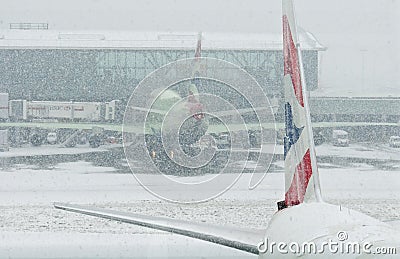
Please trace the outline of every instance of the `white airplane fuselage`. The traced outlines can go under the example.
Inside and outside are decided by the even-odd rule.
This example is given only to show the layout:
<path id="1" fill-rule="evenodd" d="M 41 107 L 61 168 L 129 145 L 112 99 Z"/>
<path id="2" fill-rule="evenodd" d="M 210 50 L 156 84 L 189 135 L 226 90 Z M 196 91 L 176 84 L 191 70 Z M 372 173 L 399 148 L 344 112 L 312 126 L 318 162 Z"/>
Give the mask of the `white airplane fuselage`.
<path id="1" fill-rule="evenodd" d="M 331 257 L 348 256 L 348 258 L 374 258 L 378 256 L 377 252 L 381 247 L 394 253 L 400 249 L 399 231 L 389 224 L 378 220 L 360 212 L 340 206 L 321 202 L 313 202 L 311 203 L 305 203 L 282 210 L 275 213 L 268 225 L 264 239 L 258 247 L 261 252 L 258 258 L 277 258 L 281 257 L 288 258 L 311 258 L 328 256 Z"/>

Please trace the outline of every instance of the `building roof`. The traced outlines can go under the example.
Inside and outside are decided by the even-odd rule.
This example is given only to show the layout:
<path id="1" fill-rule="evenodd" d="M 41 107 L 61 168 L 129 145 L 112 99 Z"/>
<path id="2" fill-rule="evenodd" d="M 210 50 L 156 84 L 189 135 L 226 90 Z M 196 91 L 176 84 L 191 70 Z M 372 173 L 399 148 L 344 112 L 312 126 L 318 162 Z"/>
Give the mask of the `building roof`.
<path id="1" fill-rule="evenodd" d="M 195 49 L 197 38 L 198 32 L 143 32 L 121 31 L 67 31 L 45 30 L 24 30 L 9 29 L 0 31 L 0 49 L 139 49 Z M 226 49 L 233 50 L 282 50 L 282 38 L 281 34 L 258 34 L 218 33 L 204 32 L 202 39 L 202 50 L 222 50 Z M 304 50 L 326 50 L 311 33 L 300 29 L 300 42 Z"/>

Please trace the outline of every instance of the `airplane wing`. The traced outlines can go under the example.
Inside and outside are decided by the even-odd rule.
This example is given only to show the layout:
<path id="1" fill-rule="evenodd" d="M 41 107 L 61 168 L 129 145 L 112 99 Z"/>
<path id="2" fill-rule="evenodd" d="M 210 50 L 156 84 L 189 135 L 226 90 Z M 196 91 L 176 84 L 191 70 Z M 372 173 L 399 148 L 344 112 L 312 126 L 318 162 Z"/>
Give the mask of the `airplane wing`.
<path id="1" fill-rule="evenodd" d="M 270 107 L 259 107 L 257 108 L 248 108 L 233 110 L 229 110 L 214 112 L 212 112 L 212 114 L 218 117 L 222 117 L 232 115 L 242 114 L 241 115 L 252 112 L 266 110 L 270 109 Z"/>
<path id="2" fill-rule="evenodd" d="M 399 125 L 397 123 L 377 122 L 313 122 L 312 128 L 326 128 L 345 127 L 350 127 L 369 126 L 395 126 Z"/>
<path id="3" fill-rule="evenodd" d="M 160 217 L 148 216 L 130 213 L 97 208 L 87 206 L 59 203 L 55 203 L 54 207 L 58 209 L 104 218 L 155 229 L 182 235 L 237 249 L 243 251 L 254 254 L 259 254 L 257 246 L 264 238 L 265 231 L 259 230 L 247 230 L 231 227 L 214 226 L 203 223 L 197 223 L 174 219 Z"/>
<path id="4" fill-rule="evenodd" d="M 276 128 L 274 123 L 266 123 L 256 124 L 250 123 L 248 124 L 225 124 L 227 125 L 219 124 L 210 124 L 208 128 L 207 133 L 217 133 L 215 134 L 227 132 L 227 128 L 234 132 L 236 131 L 245 130 L 256 130 L 260 129 L 260 127 L 264 129 L 275 129 L 275 128 L 279 129 L 279 125 L 278 123 Z"/>
<path id="5" fill-rule="evenodd" d="M 243 124 L 229 124 L 225 125 L 215 124 L 210 124 L 209 127 L 208 133 L 217 133 L 226 132 L 226 128 L 228 127 L 233 130 L 257 129 L 261 126 L 264 129 L 284 129 L 284 123 L 263 123 L 259 124 L 251 123 L 245 125 Z M 312 128 L 332 128 L 332 129 L 344 127 L 356 127 L 377 126 L 395 126 L 399 125 L 396 123 L 364 122 L 316 122 L 312 124 Z"/>
<path id="6" fill-rule="evenodd" d="M 168 111 L 167 110 L 163 110 L 153 109 L 153 108 L 151 109 L 139 107 L 127 106 L 128 108 L 139 111 L 147 112 L 152 113 L 156 113 L 161 115 L 165 115 Z"/>

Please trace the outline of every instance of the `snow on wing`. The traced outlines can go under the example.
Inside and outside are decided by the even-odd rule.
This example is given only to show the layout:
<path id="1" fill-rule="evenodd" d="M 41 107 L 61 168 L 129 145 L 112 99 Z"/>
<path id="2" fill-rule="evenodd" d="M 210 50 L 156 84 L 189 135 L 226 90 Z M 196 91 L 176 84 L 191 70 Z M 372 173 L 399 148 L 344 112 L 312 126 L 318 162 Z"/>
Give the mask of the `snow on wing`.
<path id="1" fill-rule="evenodd" d="M 142 215 L 125 212 L 122 212 L 79 205 L 75 205 L 59 203 L 54 203 L 55 208 L 102 218 L 114 220 L 141 226 L 178 234 L 206 241 L 233 248 L 253 254 L 258 254 L 258 250 L 257 246 L 264 238 L 265 231 L 259 230 L 247 230 L 231 227 L 214 226 L 202 223 L 191 222 L 175 219 Z"/>

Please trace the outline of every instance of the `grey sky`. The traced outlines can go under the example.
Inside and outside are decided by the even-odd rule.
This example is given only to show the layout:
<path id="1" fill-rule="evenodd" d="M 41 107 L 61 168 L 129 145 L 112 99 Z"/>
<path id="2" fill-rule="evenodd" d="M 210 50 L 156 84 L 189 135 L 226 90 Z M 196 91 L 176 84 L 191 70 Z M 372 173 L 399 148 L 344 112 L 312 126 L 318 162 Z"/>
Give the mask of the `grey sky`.
<path id="1" fill-rule="evenodd" d="M 0 19 L 0 28 L 7 29 L 10 22 L 48 22 L 51 29 L 84 30 L 113 30 L 194 31 L 249 32 L 280 32 L 281 0 L 198 0 L 137 0 L 133 1 L 123 0 L 108 1 L 104 0 L 71 0 L 67 1 L 53 0 L 1 0 Z M 319 0 L 296 0 L 297 19 L 300 26 L 313 33 L 328 50 L 322 55 L 321 66 L 321 90 L 329 93 L 333 89 L 340 95 L 389 95 L 400 96 L 400 75 L 399 71 L 400 51 L 399 37 L 400 33 L 400 0 L 337 0 L 333 1 Z"/>

